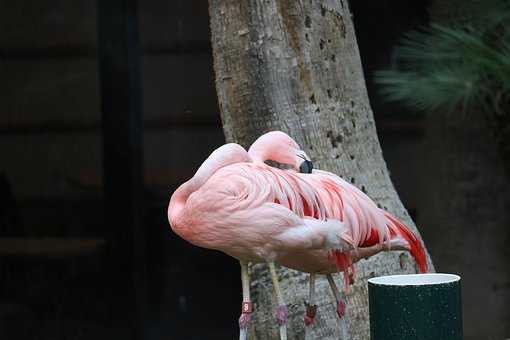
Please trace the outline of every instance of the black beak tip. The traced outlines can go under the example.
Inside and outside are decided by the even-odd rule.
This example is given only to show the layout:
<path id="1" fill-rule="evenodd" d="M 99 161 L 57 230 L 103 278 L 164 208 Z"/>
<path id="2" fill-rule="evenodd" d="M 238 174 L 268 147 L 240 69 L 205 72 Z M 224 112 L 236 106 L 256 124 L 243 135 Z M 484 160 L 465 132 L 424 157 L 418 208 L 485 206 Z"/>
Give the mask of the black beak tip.
<path id="1" fill-rule="evenodd" d="M 300 172 L 302 173 L 306 173 L 308 174 L 312 173 L 313 167 L 312 161 L 306 160 L 300 165 Z"/>

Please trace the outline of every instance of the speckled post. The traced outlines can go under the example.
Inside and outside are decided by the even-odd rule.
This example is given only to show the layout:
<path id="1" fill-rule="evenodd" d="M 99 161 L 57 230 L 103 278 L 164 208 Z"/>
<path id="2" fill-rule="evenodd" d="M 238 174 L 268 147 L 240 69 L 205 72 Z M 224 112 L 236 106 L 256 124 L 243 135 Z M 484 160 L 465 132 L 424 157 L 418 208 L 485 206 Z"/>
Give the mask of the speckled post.
<path id="1" fill-rule="evenodd" d="M 415 275 L 397 275 L 373 278 L 368 280 L 369 294 L 370 320 L 370 328 L 371 340 L 395 340 L 399 339 L 414 340 L 462 340 L 461 287 L 459 276 L 448 274 L 417 274 Z"/>

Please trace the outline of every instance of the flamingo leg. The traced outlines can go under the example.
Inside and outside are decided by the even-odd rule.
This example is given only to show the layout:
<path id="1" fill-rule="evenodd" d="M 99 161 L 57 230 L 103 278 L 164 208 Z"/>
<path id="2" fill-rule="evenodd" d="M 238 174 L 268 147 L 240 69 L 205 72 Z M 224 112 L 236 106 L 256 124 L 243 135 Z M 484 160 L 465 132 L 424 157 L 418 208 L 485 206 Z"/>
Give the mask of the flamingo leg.
<path id="1" fill-rule="evenodd" d="M 346 307 L 345 303 L 342 298 L 339 290 L 336 284 L 332 275 L 331 274 L 327 274 L 326 276 L 331 289 L 335 298 L 337 305 L 337 315 L 341 318 L 345 315 Z"/>
<path id="2" fill-rule="evenodd" d="M 241 275 L 243 295 L 243 300 L 241 308 L 241 315 L 239 319 L 240 336 L 239 337 L 240 340 L 247 340 L 248 334 L 248 328 L 253 310 L 253 305 L 251 301 L 250 294 L 250 286 L 248 268 L 248 263 L 244 261 L 240 261 L 241 269 Z"/>
<path id="3" fill-rule="evenodd" d="M 317 309 L 317 305 L 315 303 L 315 280 L 316 274 L 314 273 L 310 273 L 309 292 L 309 301 L 305 302 L 306 308 L 306 312 L 304 320 L 306 326 L 309 326 L 313 324 L 316 314 Z"/>
<path id="4" fill-rule="evenodd" d="M 370 247 L 358 248 L 355 250 L 351 251 L 352 258 L 353 262 L 358 262 L 359 260 L 373 256 L 383 251 L 409 251 L 409 247 L 408 243 L 404 240 L 399 238 L 395 238 L 387 242 L 374 245 Z"/>
<path id="5" fill-rule="evenodd" d="M 385 250 L 383 246 L 383 244 L 376 244 L 376 245 L 369 247 L 362 248 L 358 248 L 355 250 L 351 251 L 352 256 L 352 260 L 354 263 L 359 261 L 359 260 L 368 258 L 377 254 Z"/>
<path id="6" fill-rule="evenodd" d="M 279 326 L 280 338 L 282 340 L 287 340 L 287 335 L 286 326 L 288 313 L 279 284 L 275 266 L 274 262 L 268 262 L 271 277 L 273 284 L 278 305 L 277 310 L 276 316 L 277 322 Z"/>

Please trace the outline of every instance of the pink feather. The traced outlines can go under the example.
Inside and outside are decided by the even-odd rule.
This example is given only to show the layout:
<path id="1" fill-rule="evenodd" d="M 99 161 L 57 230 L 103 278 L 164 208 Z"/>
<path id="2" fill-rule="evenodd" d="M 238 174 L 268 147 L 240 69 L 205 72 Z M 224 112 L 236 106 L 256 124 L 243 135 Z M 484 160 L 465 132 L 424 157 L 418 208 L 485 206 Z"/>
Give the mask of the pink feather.
<path id="1" fill-rule="evenodd" d="M 329 273 L 343 270 L 347 281 L 350 273 L 354 274 L 350 251 L 358 247 L 367 247 L 379 243 L 388 242 L 391 238 L 400 236 L 409 243 L 412 254 L 423 272 L 427 270 L 424 250 L 418 238 L 401 222 L 392 215 L 381 209 L 364 193 L 338 176 L 325 171 L 315 170 L 310 174 L 298 173 L 296 163 L 302 156 L 296 157 L 299 146 L 288 136 L 279 131 L 261 137 L 248 152 L 237 144 L 227 144 L 214 151 L 198 170 L 194 177 L 176 190 L 172 196 L 168 211 L 169 222 L 176 233 L 197 246 L 219 250 L 239 259 L 253 262 L 276 261 L 285 266 L 307 272 L 318 272 Z M 284 170 L 269 166 L 263 161 L 277 158 L 290 163 L 291 169 Z M 272 151 L 268 151 L 268 145 L 281 145 Z"/>

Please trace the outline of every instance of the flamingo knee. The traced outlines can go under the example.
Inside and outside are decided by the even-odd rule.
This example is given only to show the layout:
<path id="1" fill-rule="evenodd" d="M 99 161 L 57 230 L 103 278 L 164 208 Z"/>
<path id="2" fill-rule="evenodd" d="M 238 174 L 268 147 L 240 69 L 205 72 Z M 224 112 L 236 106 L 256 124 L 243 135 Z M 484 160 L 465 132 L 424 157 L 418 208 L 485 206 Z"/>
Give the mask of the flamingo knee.
<path id="1" fill-rule="evenodd" d="M 283 326 L 284 326 L 287 324 L 288 316 L 288 310 L 286 305 L 279 305 L 277 308 L 276 316 L 277 322 L 280 327 Z"/>
<path id="2" fill-rule="evenodd" d="M 285 304 L 281 290 L 279 284 L 275 266 L 274 262 L 269 262 L 268 264 L 271 278 L 272 280 L 278 305 L 276 313 L 276 319 L 279 326 L 280 340 L 287 340 L 287 334 L 286 327 L 288 316 L 288 310 Z"/>
<path id="3" fill-rule="evenodd" d="M 344 317 L 346 312 L 346 306 L 345 302 L 341 299 L 337 301 L 337 307 L 336 311 L 338 316 L 340 319 Z"/>
<path id="4" fill-rule="evenodd" d="M 309 326 L 313 324 L 316 315 L 317 309 L 317 305 L 313 305 L 306 303 L 305 302 L 306 308 L 306 310 L 304 320 L 306 326 Z"/>

